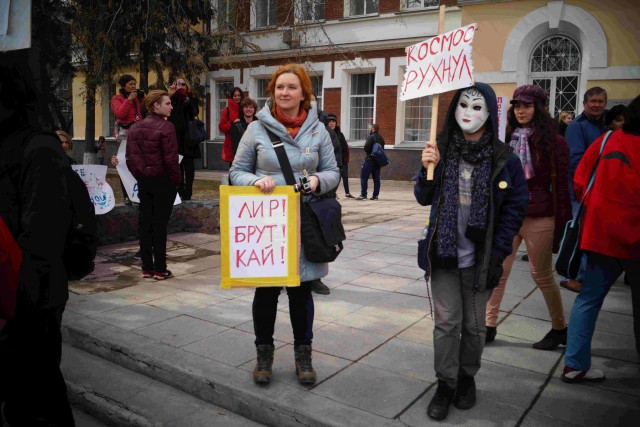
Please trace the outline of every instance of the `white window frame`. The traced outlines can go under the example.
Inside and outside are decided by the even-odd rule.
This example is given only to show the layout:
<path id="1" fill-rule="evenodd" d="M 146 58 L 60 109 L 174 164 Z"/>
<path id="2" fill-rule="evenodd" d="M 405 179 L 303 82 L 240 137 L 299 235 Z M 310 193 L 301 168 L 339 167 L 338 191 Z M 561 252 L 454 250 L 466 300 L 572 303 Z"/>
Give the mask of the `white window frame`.
<path id="1" fill-rule="evenodd" d="M 348 141 L 359 141 L 366 140 L 366 134 L 364 138 L 355 138 L 355 130 L 351 123 L 352 119 L 352 111 L 351 102 L 354 97 L 373 97 L 371 122 L 367 124 L 369 125 L 376 122 L 376 94 L 377 90 L 376 79 L 376 70 L 370 70 L 370 71 L 359 73 L 348 73 L 347 98 L 347 120 L 349 124 L 348 131 Z M 373 94 L 361 95 L 352 95 L 352 80 L 354 75 L 372 75 L 374 80 L 373 90 Z"/>
<path id="2" fill-rule="evenodd" d="M 233 14 L 235 11 L 236 4 L 236 0 L 215 0 L 216 4 L 217 13 L 215 19 L 212 20 L 212 28 L 219 30 L 233 30 L 236 22 L 232 22 Z M 225 2 L 224 13 L 224 25 L 219 25 L 221 24 L 220 19 L 221 15 L 220 13 L 221 9 L 220 4 L 221 2 Z"/>
<path id="3" fill-rule="evenodd" d="M 326 5 L 328 0 L 295 0 L 297 22 L 325 22 L 325 11 Z M 317 16 L 317 8 L 321 3 L 321 12 L 322 16 Z M 310 14 L 313 16 L 305 16 L 305 11 L 312 11 Z"/>
<path id="4" fill-rule="evenodd" d="M 437 8 L 439 5 L 439 0 L 401 0 L 401 10 L 413 10 L 433 8 Z M 410 7 L 409 3 L 410 1 L 414 3 Z"/>
<path id="5" fill-rule="evenodd" d="M 266 28 L 273 27 L 277 26 L 277 0 L 251 0 L 251 29 L 261 29 Z M 258 25 L 258 3 L 267 5 L 267 10 L 266 25 Z M 271 22 L 270 17 L 270 13 L 273 9 L 274 13 L 273 22 Z"/>
<path id="6" fill-rule="evenodd" d="M 430 136 L 431 118 L 432 114 L 433 98 L 432 96 L 424 96 L 426 97 L 417 98 L 421 100 L 426 99 L 428 103 L 427 107 L 427 112 L 425 117 L 417 117 L 413 119 L 420 123 L 426 123 L 427 125 L 424 129 L 417 127 L 416 130 L 425 132 L 425 139 L 409 140 L 405 137 L 408 129 L 407 124 L 407 110 L 410 102 L 415 100 L 406 101 L 401 103 L 402 107 L 401 138 L 402 144 L 418 144 L 422 147 L 429 140 Z M 399 91 L 402 86 L 398 86 Z"/>
<path id="7" fill-rule="evenodd" d="M 534 44 L 529 54 L 528 68 L 527 70 L 528 76 L 527 80 L 529 84 L 534 84 L 534 81 L 541 80 L 549 80 L 550 85 L 548 93 L 548 108 L 552 117 L 557 117 L 560 111 L 559 107 L 556 111 L 556 95 L 558 90 L 557 85 L 558 79 L 562 77 L 577 77 L 575 99 L 575 104 L 572 110 L 575 116 L 577 116 L 581 103 L 580 85 L 581 83 L 581 72 L 583 56 L 580 46 L 573 38 L 566 35 L 557 33 L 548 35 Z M 574 45 L 578 52 L 579 58 L 579 65 L 578 70 L 562 71 L 531 71 L 532 68 L 533 54 L 542 44 L 555 37 L 561 37 L 567 39 Z"/>
<path id="8" fill-rule="evenodd" d="M 323 110 L 323 101 L 324 81 L 323 76 L 322 74 L 319 74 L 315 75 L 310 75 L 310 77 L 312 84 L 312 89 L 314 90 L 316 98 L 317 106 L 318 110 Z M 315 78 L 318 83 L 319 81 L 320 90 L 317 92 L 315 92 L 317 84 L 315 87 L 314 84 L 314 80 Z"/>
<path id="9" fill-rule="evenodd" d="M 271 77 L 257 77 L 253 79 L 255 82 L 254 87 L 255 89 L 253 95 L 255 100 L 258 105 L 258 111 L 260 111 L 264 106 L 267 100 L 269 100 L 270 96 L 267 89 Z M 264 92 L 260 93 L 262 88 Z M 264 84 L 263 88 L 259 87 Z"/>
<path id="10" fill-rule="evenodd" d="M 345 16 L 350 17 L 360 16 L 373 15 L 377 15 L 379 12 L 380 4 L 380 0 L 345 0 Z M 359 3 L 361 2 L 364 3 L 363 8 L 363 13 L 359 14 L 355 13 L 351 14 L 351 8 L 352 4 Z M 373 11 L 367 11 L 367 1 L 375 1 L 377 4 L 377 8 Z"/>

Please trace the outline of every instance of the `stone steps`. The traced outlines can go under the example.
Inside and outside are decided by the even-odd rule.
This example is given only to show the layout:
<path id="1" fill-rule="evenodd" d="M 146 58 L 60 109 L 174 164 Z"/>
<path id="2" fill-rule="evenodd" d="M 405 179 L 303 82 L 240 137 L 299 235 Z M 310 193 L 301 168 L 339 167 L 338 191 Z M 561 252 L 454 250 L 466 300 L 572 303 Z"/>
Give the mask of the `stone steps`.
<path id="1" fill-rule="evenodd" d="M 79 407 L 111 425 L 117 425 L 138 427 L 157 426 L 211 427 L 228 426 L 257 426 L 262 425 L 194 397 L 143 375 L 135 373 L 118 365 L 74 347 L 64 344 L 63 349 L 62 369 L 66 380 L 72 404 Z"/>
<path id="2" fill-rule="evenodd" d="M 182 407 L 195 409 L 199 407 L 193 402 L 200 402 L 206 411 L 215 411 L 211 405 L 223 408 L 224 415 L 231 419 L 231 413 L 264 425 L 281 426 L 379 426 L 404 426 L 404 423 L 375 415 L 323 396 L 282 382 L 275 382 L 266 387 L 259 387 L 253 384 L 250 373 L 155 341 L 130 331 L 120 329 L 83 316 L 67 316 L 63 323 L 63 338 L 66 345 L 63 361 L 63 369 L 73 396 L 79 396 L 87 402 L 88 412 L 100 416 L 104 413 L 120 421 L 115 424 L 140 426 L 155 425 L 191 425 L 178 422 L 163 424 L 169 407 L 182 412 Z M 136 407 L 131 407 L 131 400 L 124 395 L 121 403 L 117 396 L 101 400 L 101 387 L 109 388 L 109 384 L 98 384 L 108 379 L 117 369 L 131 372 L 131 388 L 150 383 L 162 388 L 162 392 L 154 393 L 144 390 L 139 391 L 150 399 L 139 401 L 135 398 Z M 98 368 L 91 368 L 91 364 L 87 362 L 86 372 L 78 374 L 74 372 L 79 365 L 73 358 L 83 356 L 79 351 L 91 354 L 85 356 L 92 364 L 109 363 Z M 174 404 L 170 393 L 180 393 L 180 404 Z"/>

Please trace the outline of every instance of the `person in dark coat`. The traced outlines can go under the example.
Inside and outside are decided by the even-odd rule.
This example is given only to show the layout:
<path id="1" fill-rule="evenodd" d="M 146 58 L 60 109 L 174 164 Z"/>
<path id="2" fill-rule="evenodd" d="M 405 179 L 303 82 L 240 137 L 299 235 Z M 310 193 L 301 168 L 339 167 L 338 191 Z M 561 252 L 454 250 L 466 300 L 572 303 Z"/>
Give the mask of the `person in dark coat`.
<path id="1" fill-rule="evenodd" d="M 350 158 L 349 146 L 337 123 L 337 116 L 330 112 L 327 117 L 328 126 L 337 136 L 340 145 L 341 161 L 340 168 L 342 181 L 347 198 L 354 198 L 349 191 L 349 184 L 348 180 L 349 176 L 348 169 L 348 165 Z"/>
<path id="2" fill-rule="evenodd" d="M 188 130 L 188 123 L 193 120 L 198 114 L 199 110 L 197 98 L 191 92 L 188 83 L 182 78 L 177 78 L 175 84 L 171 86 L 169 91 L 171 99 L 172 107 L 171 116 L 167 119 L 174 124 L 178 145 L 178 153 L 184 157 L 180 163 L 182 183 L 178 191 L 183 201 L 191 200 L 192 194 L 192 189 L 195 176 L 195 169 L 194 160 L 202 157 L 200 149 L 200 143 L 192 144 L 190 142 Z"/>
<path id="3" fill-rule="evenodd" d="M 379 126 L 375 123 L 370 126 L 370 133 L 364 145 L 365 159 L 361 169 L 361 188 L 360 195 L 355 199 L 360 200 L 367 200 L 368 183 L 369 177 L 373 177 L 374 187 L 372 196 L 370 200 L 378 200 L 381 184 L 380 179 L 381 166 L 377 164 L 371 155 L 372 154 L 373 146 L 376 143 L 380 144 L 384 149 L 385 141 L 379 133 Z"/>
<path id="4" fill-rule="evenodd" d="M 257 119 L 255 116 L 258 107 L 256 101 L 250 98 L 246 98 L 242 100 L 240 108 L 241 110 L 240 120 L 234 123 L 233 124 L 230 131 L 232 144 L 233 156 L 235 157 L 240 141 L 246 130 L 249 124 Z"/>
<path id="5" fill-rule="evenodd" d="M 489 85 L 476 82 L 474 86 L 457 91 L 450 105 L 445 124 L 436 144 L 429 142 L 423 151 L 421 159 L 423 166 L 415 178 L 414 195 L 421 206 L 431 205 L 426 238 L 419 241 L 418 264 L 425 272 L 425 279 L 431 282 L 435 317 L 434 340 L 434 363 L 439 385 L 426 411 L 429 417 L 438 420 L 446 419 L 451 402 L 459 409 L 470 409 L 476 402 L 475 376 L 479 369 L 485 338 L 484 314 L 487 300 L 502 274 L 502 262 L 512 251 L 512 241 L 522 224 L 528 202 L 528 192 L 521 164 L 513 149 L 498 139 L 497 104 L 495 93 Z M 426 180 L 426 169 L 430 163 L 435 164 L 434 180 Z"/>
<path id="6" fill-rule="evenodd" d="M 65 382 L 60 368 L 61 354 L 61 322 L 68 296 L 68 281 L 62 255 L 72 215 L 65 176 L 73 172 L 56 136 L 42 131 L 35 116 L 38 102 L 26 55 L 22 52 L 0 53 L 0 214 L 21 250 L 22 260 L 19 276 L 18 300 L 14 318 L 4 325 L 0 323 L 0 409 L 4 401 L 4 417 L 10 426 L 75 426 L 74 420 L 68 400 Z"/>
<path id="7" fill-rule="evenodd" d="M 140 202 L 139 229 L 140 239 L 140 250 L 142 265 L 142 277 L 163 280 L 172 276 L 171 271 L 167 269 L 166 258 L 167 225 L 170 218 L 177 190 L 181 183 L 181 175 L 178 159 L 178 147 L 174 125 L 167 120 L 172 110 L 172 104 L 168 93 L 160 90 L 150 91 L 145 100 L 149 114 L 129 131 L 126 152 L 126 161 L 129 169 L 138 182 Z"/>

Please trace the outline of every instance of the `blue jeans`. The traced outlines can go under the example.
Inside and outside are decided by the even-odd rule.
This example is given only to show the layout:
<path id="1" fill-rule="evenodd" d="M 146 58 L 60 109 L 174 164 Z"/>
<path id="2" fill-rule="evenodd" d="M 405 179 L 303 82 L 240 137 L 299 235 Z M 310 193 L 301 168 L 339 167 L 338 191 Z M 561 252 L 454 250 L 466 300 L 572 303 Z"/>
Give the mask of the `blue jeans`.
<path id="1" fill-rule="evenodd" d="M 374 188 L 372 197 L 377 198 L 379 194 L 380 190 L 380 175 L 381 167 L 377 164 L 371 159 L 365 159 L 365 160 L 361 168 L 361 191 L 360 195 L 365 198 L 367 197 L 368 187 L 368 181 L 370 176 L 373 175 Z"/>
<path id="2" fill-rule="evenodd" d="M 612 285 L 616 281 L 623 271 L 627 273 L 630 278 L 634 319 L 634 331 L 637 349 L 640 355 L 640 262 L 636 261 L 615 258 L 592 252 L 588 252 L 587 257 L 587 264 L 585 278 L 582 284 L 581 289 L 574 303 L 569 322 L 568 335 L 565 356 L 565 365 L 577 370 L 588 370 L 591 366 L 591 343 L 598 315 L 604 300 Z"/>

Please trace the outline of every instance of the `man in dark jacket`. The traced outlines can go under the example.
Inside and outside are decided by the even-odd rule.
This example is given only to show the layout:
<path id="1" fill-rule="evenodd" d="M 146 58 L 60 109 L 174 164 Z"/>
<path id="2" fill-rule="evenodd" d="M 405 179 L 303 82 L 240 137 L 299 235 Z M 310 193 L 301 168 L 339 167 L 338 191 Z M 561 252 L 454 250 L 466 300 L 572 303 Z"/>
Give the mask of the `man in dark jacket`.
<path id="1" fill-rule="evenodd" d="M 604 117 L 607 112 L 605 109 L 607 102 L 607 94 L 606 90 L 600 87 L 594 87 L 587 90 L 584 95 L 583 103 L 584 111 L 570 123 L 566 130 L 565 138 L 569 147 L 570 156 L 569 179 L 569 193 L 571 200 L 574 215 L 576 214 L 580 203 L 576 198 L 573 190 L 574 176 L 576 169 L 588 147 L 607 130 L 607 126 L 604 121 Z M 560 285 L 565 288 L 575 292 L 579 292 L 586 267 L 586 255 L 584 255 L 581 264 L 576 280 L 570 279 L 562 279 Z"/>
<path id="2" fill-rule="evenodd" d="M 479 371 L 486 331 L 484 317 L 487 300 L 502 275 L 502 262 L 512 251 L 513 238 L 522 225 L 528 202 L 528 190 L 520 161 L 511 148 L 498 140 L 497 109 L 496 95 L 489 85 L 477 82 L 473 87 L 459 90 L 452 100 L 443 130 L 436 144 L 429 142 L 422 153 L 423 168 L 417 173 L 414 191 L 417 200 L 422 206 L 431 205 L 431 209 L 426 238 L 419 242 L 418 261 L 421 268 L 426 271 L 425 280 L 430 281 L 435 311 L 434 346 L 434 363 L 438 384 L 436 392 L 428 407 L 427 416 L 440 421 L 447 416 L 451 402 L 459 409 L 470 409 L 476 402 L 475 374 Z M 429 163 L 436 163 L 434 180 L 427 181 L 425 171 Z"/>
<path id="3" fill-rule="evenodd" d="M 68 281 L 63 259 L 63 252 L 71 215 L 71 206 L 67 191 L 65 174 L 73 172 L 57 138 L 39 130 L 35 113 L 38 103 L 24 52 L 0 53 L 0 183 L 0 213 L 22 253 L 17 302 L 15 317 L 6 324 L 0 324 L 0 408 L 4 400 L 4 417 L 10 426 L 74 426 L 73 416 L 67 398 L 66 385 L 59 366 L 61 358 L 61 322 L 68 295 Z"/>
<path id="4" fill-rule="evenodd" d="M 193 183 L 195 176 L 195 170 L 194 159 L 202 158 L 199 141 L 195 144 L 190 141 L 188 129 L 188 123 L 193 120 L 198 114 L 199 110 L 198 105 L 198 101 L 190 91 L 188 86 L 184 79 L 177 78 L 175 84 L 170 87 L 170 91 L 172 108 L 171 114 L 168 120 L 174 125 L 178 144 L 178 153 L 184 157 L 180 163 L 182 183 L 179 189 L 179 193 L 183 201 L 191 200 Z"/>
<path id="5" fill-rule="evenodd" d="M 332 130 L 337 136 L 339 142 L 340 148 L 341 160 L 338 164 L 341 173 L 341 177 L 346 195 L 347 198 L 354 198 L 349 191 L 348 173 L 349 153 L 349 147 L 347 142 L 337 123 L 337 116 L 330 112 L 327 117 L 328 123 L 328 128 Z"/>
<path id="6" fill-rule="evenodd" d="M 171 270 L 167 270 L 166 256 L 167 225 L 170 218 L 177 190 L 181 182 L 181 174 L 178 161 L 178 147 L 174 125 L 167 120 L 173 110 L 168 92 L 157 90 L 150 92 L 145 99 L 149 114 L 129 131 L 126 152 L 127 166 L 137 181 L 140 201 L 139 229 L 142 270 L 142 277 L 163 280 L 172 276 Z"/>
<path id="7" fill-rule="evenodd" d="M 365 155 L 365 159 L 361 169 L 361 190 L 360 195 L 355 199 L 360 200 L 367 200 L 368 183 L 369 177 L 373 176 L 374 188 L 372 196 L 370 200 L 378 200 L 378 196 L 380 191 L 380 178 L 381 166 L 376 163 L 371 154 L 375 143 L 380 144 L 384 149 L 385 141 L 379 134 L 379 126 L 375 123 L 370 126 L 370 135 L 368 136 L 364 146 Z"/>

